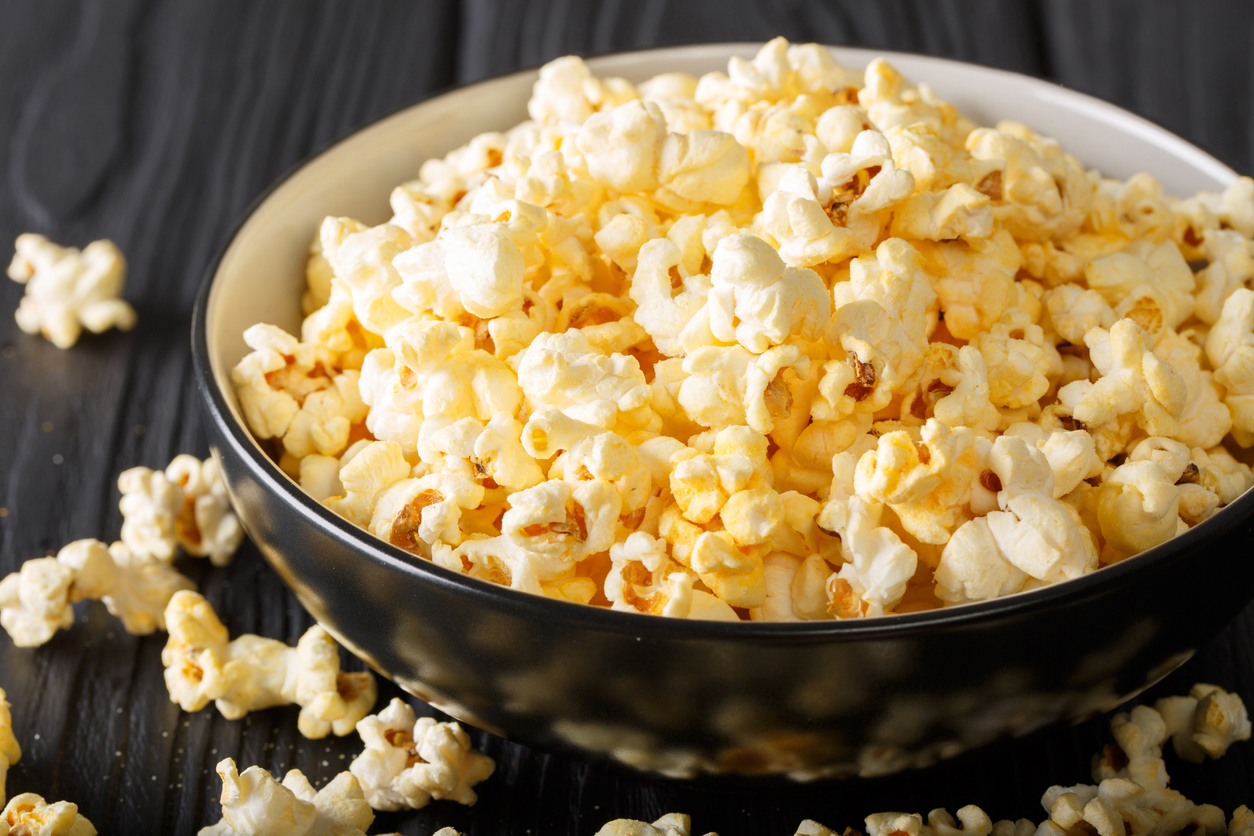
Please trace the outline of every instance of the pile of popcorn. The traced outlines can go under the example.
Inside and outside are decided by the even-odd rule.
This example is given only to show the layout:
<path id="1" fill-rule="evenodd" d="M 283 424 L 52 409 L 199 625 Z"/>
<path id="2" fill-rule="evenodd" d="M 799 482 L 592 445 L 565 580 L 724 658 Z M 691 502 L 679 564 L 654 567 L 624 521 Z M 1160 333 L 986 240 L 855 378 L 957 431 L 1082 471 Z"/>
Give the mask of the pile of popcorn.
<path id="1" fill-rule="evenodd" d="M 448 569 L 557 599 L 675 617 L 788 621 L 873 616 L 984 600 L 1075 577 L 1156 546 L 1206 519 L 1254 484 L 1250 468 L 1233 454 L 1254 440 L 1254 179 L 1180 201 L 1144 173 L 1120 183 L 1085 169 L 1053 140 L 1017 123 L 977 128 L 925 85 L 913 85 L 881 58 L 860 72 L 839 66 L 827 48 L 773 40 L 751 61 L 732 59 L 726 73 L 659 75 L 639 85 L 594 77 L 579 58 L 563 57 L 542 68 L 522 125 L 476 137 L 392 192 L 390 222 L 371 227 L 350 218 L 327 217 L 311 247 L 300 337 L 260 323 L 243 334 L 251 351 L 232 372 L 239 404 L 251 430 L 310 495 L 381 539 Z"/>

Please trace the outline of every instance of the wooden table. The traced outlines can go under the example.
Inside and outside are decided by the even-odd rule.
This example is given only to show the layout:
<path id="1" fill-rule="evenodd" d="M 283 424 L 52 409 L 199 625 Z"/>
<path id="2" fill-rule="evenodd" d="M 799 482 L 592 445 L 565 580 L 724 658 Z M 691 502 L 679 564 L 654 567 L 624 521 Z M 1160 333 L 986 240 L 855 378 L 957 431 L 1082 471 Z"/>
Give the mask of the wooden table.
<path id="1" fill-rule="evenodd" d="M 190 376 L 189 321 L 194 294 L 208 263 L 252 198 L 299 159 L 373 119 L 433 91 L 574 52 L 585 54 L 693 41 L 763 40 L 771 35 L 941 54 L 1037 74 L 1104 96 L 1155 119 L 1244 170 L 1251 169 L 1251 5 L 1242 3 L 933 2 L 805 3 L 788 0 L 601 0 L 588 4 L 554 0 L 391 3 L 128 0 L 3 1 L 0 17 L 0 242 L 30 230 L 79 247 L 101 236 L 117 241 L 131 263 L 126 295 L 140 312 L 135 331 L 86 337 L 70 352 L 19 332 L 11 318 L 23 288 L 0 280 L 0 574 L 83 536 L 115 540 L 120 526 L 115 475 L 134 464 L 161 468 L 176 452 L 207 452 L 200 407 Z M 343 769 L 361 745 L 356 737 L 311 742 L 297 735 L 295 710 L 270 709 L 231 723 L 210 709 L 189 716 L 169 702 L 162 680 L 162 635 L 135 639 L 95 603 L 78 605 L 76 625 L 40 649 L 19 650 L 0 637 L 0 687 L 7 689 L 24 758 L 9 774 L 8 790 L 69 799 L 107 834 L 191 833 L 218 818 L 216 762 L 226 756 L 278 772 L 297 766 L 318 783 Z M 839 829 L 872 812 L 980 804 L 994 817 L 1043 817 L 1038 797 L 1049 784 L 1087 782 L 1089 759 L 1107 738 L 1105 717 L 997 746 L 924 772 L 870 781 L 769 788 L 654 780 L 551 756 L 476 732 L 476 740 L 499 764 L 473 810 L 440 801 L 417 813 L 380 815 L 372 832 L 428 833 L 445 824 L 472 834 L 592 834 L 604 821 L 621 816 L 651 819 L 670 810 L 692 813 L 697 833 L 788 835 L 807 816 Z M 249 631 L 294 642 L 310 619 L 248 544 L 227 570 L 181 560 L 235 634 Z M 1237 690 L 1254 705 L 1254 608 L 1146 697 L 1182 692 L 1199 679 Z M 1254 798 L 1254 746 L 1239 745 L 1222 761 L 1194 767 L 1169 757 L 1174 787 L 1228 811 Z M 379 705 L 400 691 L 383 682 Z"/>

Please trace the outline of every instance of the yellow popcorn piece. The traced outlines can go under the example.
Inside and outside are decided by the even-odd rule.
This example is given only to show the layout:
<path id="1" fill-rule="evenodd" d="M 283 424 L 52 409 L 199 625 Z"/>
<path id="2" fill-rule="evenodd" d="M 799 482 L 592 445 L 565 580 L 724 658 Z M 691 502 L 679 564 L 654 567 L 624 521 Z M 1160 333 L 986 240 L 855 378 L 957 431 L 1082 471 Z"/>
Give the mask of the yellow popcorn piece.
<path id="1" fill-rule="evenodd" d="M 311 836 L 324 833 L 339 836 L 362 836 L 375 818 L 356 778 L 349 772 L 340 773 L 321 789 L 317 791 L 299 769 L 289 770 L 281 783 L 258 765 L 239 773 L 233 759 L 227 757 L 216 766 L 223 783 L 221 798 L 222 820 L 197 832 L 199 836 Z"/>
<path id="2" fill-rule="evenodd" d="M 0 689 L 0 804 L 4 804 L 7 798 L 5 786 L 8 769 L 21 758 L 21 749 L 13 733 L 10 707 L 3 689 Z"/>
<path id="3" fill-rule="evenodd" d="M 887 505 L 896 513 L 904 529 L 923 543 L 942 545 L 949 539 L 951 530 L 962 520 L 971 482 L 976 475 L 973 451 L 974 433 L 966 427 L 951 428 L 933 417 L 922 428 L 920 442 L 904 431 L 890 432 L 880 436 L 878 446 L 860 457 L 855 475 L 855 489 L 859 495 Z"/>
<path id="4" fill-rule="evenodd" d="M 1108 303 L 1115 306 L 1117 317 L 1131 317 L 1144 329 L 1155 334 L 1164 327 L 1176 328 L 1194 312 L 1195 277 L 1174 242 L 1170 241 L 1157 245 L 1144 241 L 1136 241 L 1124 251 L 1094 259 L 1085 269 L 1085 277 L 1090 287 L 1100 293 Z"/>
<path id="5" fill-rule="evenodd" d="M 251 711 L 294 703 L 301 706 L 298 727 L 303 736 L 317 740 L 332 732 L 339 736 L 348 735 L 374 704 L 378 688 L 371 673 L 345 673 L 340 670 L 338 646 L 325 630 L 316 624 L 303 635 L 295 647 L 248 633 L 233 640 L 207 601 L 196 592 L 183 591 L 172 596 L 164 614 L 170 636 L 162 653 L 166 684 L 172 700 L 186 711 L 199 711 L 212 700 L 226 719 L 239 719 Z"/>
<path id="6" fill-rule="evenodd" d="M 889 234 L 895 237 L 939 241 L 950 241 L 955 239 L 976 240 L 988 238 L 993 233 L 993 220 L 989 198 L 965 183 L 958 183 L 941 192 L 924 192 L 913 195 L 902 204 L 894 214 Z"/>
<path id="7" fill-rule="evenodd" d="M 996 406 L 1013 410 L 1034 404 L 1049 390 L 1051 377 L 1056 377 L 1061 371 L 1061 360 L 1051 344 L 1045 340 L 1043 329 L 1032 321 L 1028 313 L 1018 308 L 1009 308 L 989 331 L 979 334 L 972 343 L 982 355 L 987 370 L 990 402 Z"/>
<path id="8" fill-rule="evenodd" d="M 1004 162 L 999 185 L 994 192 L 992 209 L 996 222 L 1017 238 L 1031 241 L 1058 240 L 1078 229 L 1088 213 L 1094 190 L 1079 162 L 1062 150 L 1057 141 L 1040 135 L 1017 123 L 1001 122 L 994 128 L 976 128 L 966 139 L 966 148 L 975 160 Z"/>
<path id="9" fill-rule="evenodd" d="M 1077 283 L 1065 283 L 1051 289 L 1045 294 L 1045 303 L 1052 326 L 1058 335 L 1073 345 L 1083 345 L 1085 333 L 1095 328 L 1110 329 L 1117 319 L 1114 311 L 1097 290 L 1084 288 Z"/>
<path id="10" fill-rule="evenodd" d="M 118 248 L 110 241 L 102 240 L 91 243 L 83 250 L 57 246 L 41 235 L 26 232 L 16 239 L 14 257 L 7 270 L 9 278 L 27 286 L 15 315 L 17 323 L 25 333 L 43 335 L 59 348 L 65 349 L 75 345 L 84 327 L 93 333 L 100 333 L 114 327 L 126 332 L 135 326 L 136 311 L 121 298 L 125 282 L 126 262 Z"/>
<path id="11" fill-rule="evenodd" d="M 1098 329 L 1090 330 L 1085 338 L 1094 362 L 1103 375 L 1096 383 L 1077 381 L 1068 384 L 1058 392 L 1059 401 L 1070 407 L 1074 418 L 1092 429 L 1108 424 L 1125 415 L 1134 417 L 1138 426 L 1152 435 L 1174 436 L 1179 430 L 1178 418 L 1183 411 L 1187 392 L 1179 373 L 1155 354 L 1148 334 L 1130 318 L 1115 322 L 1108 333 Z"/>
<path id="12" fill-rule="evenodd" d="M 136 466 L 125 471 L 118 476 L 118 485 L 121 495 L 119 506 L 123 516 L 121 540 L 137 556 L 171 563 L 177 554 L 178 534 L 178 519 L 185 507 L 185 497 L 177 483 L 167 478 L 164 472 Z"/>
<path id="13" fill-rule="evenodd" d="M 79 814 L 77 805 L 63 801 L 49 803 L 42 797 L 33 793 L 25 793 L 12 797 L 0 813 L 0 833 L 18 836 L 25 834 L 37 834 L 41 836 L 94 836 L 98 832 L 88 819 Z"/>
<path id="14" fill-rule="evenodd" d="M 384 710 L 359 721 L 356 727 L 364 743 L 364 751 L 350 762 L 349 771 L 357 780 L 371 808 L 382 811 L 423 808 L 432 800 L 448 799 L 472 807 L 477 800 L 473 786 L 489 777 L 496 767 L 492 759 L 472 750 L 469 737 L 458 723 L 442 723 L 428 717 L 417 718 L 411 706 L 394 697 Z"/>
<path id="15" fill-rule="evenodd" d="M 332 497 L 324 502 L 333 511 L 360 526 L 367 526 L 378 498 L 392 485 L 409 476 L 411 469 L 399 444 L 381 441 L 368 443 L 355 452 L 351 458 L 343 464 L 339 477 L 345 492 L 344 496 Z"/>

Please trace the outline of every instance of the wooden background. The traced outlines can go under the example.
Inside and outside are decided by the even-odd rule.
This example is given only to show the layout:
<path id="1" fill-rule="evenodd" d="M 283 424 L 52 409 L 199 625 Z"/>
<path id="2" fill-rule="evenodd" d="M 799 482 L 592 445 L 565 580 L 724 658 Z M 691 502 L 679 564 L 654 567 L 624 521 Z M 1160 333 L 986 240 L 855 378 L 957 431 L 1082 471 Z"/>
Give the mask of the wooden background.
<path id="1" fill-rule="evenodd" d="M 85 339 L 69 352 L 19 332 L 11 318 L 23 288 L 0 280 L 0 573 L 80 537 L 116 538 L 121 524 L 115 476 L 130 465 L 164 466 L 176 452 L 207 453 L 200 406 L 190 378 L 189 318 L 202 272 L 248 204 L 266 185 L 305 156 L 377 117 L 439 89 L 528 66 L 571 51 L 585 54 L 698 41 L 762 40 L 774 36 L 939 54 L 1043 76 L 1120 103 L 1187 137 L 1243 172 L 1254 154 L 1251 42 L 1254 5 L 1242 2 L 1003 2 L 999 0 L 885 0 L 875 3 L 780 0 L 479 0 L 397 3 L 308 0 L 0 0 L 0 242 L 32 230 L 72 246 L 111 237 L 131 261 L 126 295 L 139 310 L 138 328 Z M 188 716 L 167 700 L 159 657 L 165 637 L 131 638 L 95 603 L 78 606 L 78 624 L 39 650 L 18 650 L 0 636 L 0 686 L 7 690 L 24 756 L 9 775 L 8 790 L 71 800 L 106 834 L 191 833 L 218 818 L 216 762 L 226 756 L 281 772 L 295 765 L 320 784 L 344 767 L 361 746 L 356 736 L 315 742 L 298 737 L 295 710 L 270 710 L 230 723 L 210 709 Z M 1089 759 L 1107 737 L 1106 718 L 1000 745 L 925 772 L 873 781 L 770 788 L 658 781 L 549 756 L 476 732 L 476 740 L 499 764 L 473 810 L 440 801 L 417 813 L 381 815 L 372 830 L 424 834 L 448 824 L 470 834 L 593 834 L 604 821 L 621 816 L 651 819 L 670 810 L 691 813 L 696 832 L 790 836 L 799 820 L 811 816 L 839 830 L 872 812 L 980 804 L 995 817 L 1043 817 L 1038 797 L 1049 784 L 1087 782 Z M 185 558 L 180 566 L 200 584 L 234 634 L 249 631 L 294 642 L 310 620 L 248 544 L 225 571 Z M 1237 690 L 1254 706 L 1254 608 L 1148 696 L 1182 692 L 1199 679 Z M 1168 758 L 1173 783 L 1193 798 L 1231 809 L 1254 800 L 1254 745 L 1238 745 L 1224 760 L 1196 767 Z M 399 691 L 384 682 L 379 706 Z"/>

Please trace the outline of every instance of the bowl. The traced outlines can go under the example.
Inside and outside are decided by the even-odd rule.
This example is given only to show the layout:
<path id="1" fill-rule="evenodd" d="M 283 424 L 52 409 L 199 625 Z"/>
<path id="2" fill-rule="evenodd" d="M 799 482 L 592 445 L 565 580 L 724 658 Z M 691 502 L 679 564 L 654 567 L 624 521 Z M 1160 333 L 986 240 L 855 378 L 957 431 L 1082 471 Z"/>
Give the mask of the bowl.
<path id="1" fill-rule="evenodd" d="M 323 215 L 349 215 L 374 224 L 387 220 L 389 190 L 416 173 L 422 160 L 445 153 L 479 133 L 522 121 L 535 71 L 474 84 L 406 108 L 359 131 L 305 162 L 257 201 L 210 269 L 198 296 L 193 326 L 194 372 L 210 418 L 212 444 L 244 527 L 310 613 L 345 646 L 401 687 L 461 721 L 525 744 L 673 776 L 714 774 L 783 775 L 796 779 L 881 774 L 922 766 L 1000 738 L 1108 711 L 1176 669 L 1238 613 L 1254 594 L 1254 567 L 1248 545 L 1254 537 L 1254 493 L 1244 495 L 1211 520 L 1144 554 L 1072 581 L 988 602 L 878 619 L 781 624 L 694 622 L 615 612 L 533 596 L 446 571 L 371 536 L 315 502 L 275 465 L 246 429 L 230 381 L 230 369 L 246 352 L 244 328 L 264 320 L 298 333 L 303 270 L 310 239 Z M 1221 189 L 1237 177 L 1231 169 L 1167 131 L 1109 104 L 1029 77 L 940 59 L 888 52 L 889 59 L 913 81 L 926 81 L 980 124 L 1014 118 L 1055 137 L 1083 162 L 1117 178 L 1148 170 L 1174 195 Z M 726 67 L 729 56 L 752 57 L 757 45 L 735 44 L 652 50 L 590 60 L 593 72 L 640 81 L 661 71 L 705 72 Z M 861 67 L 881 52 L 834 49 L 843 65 Z"/>

